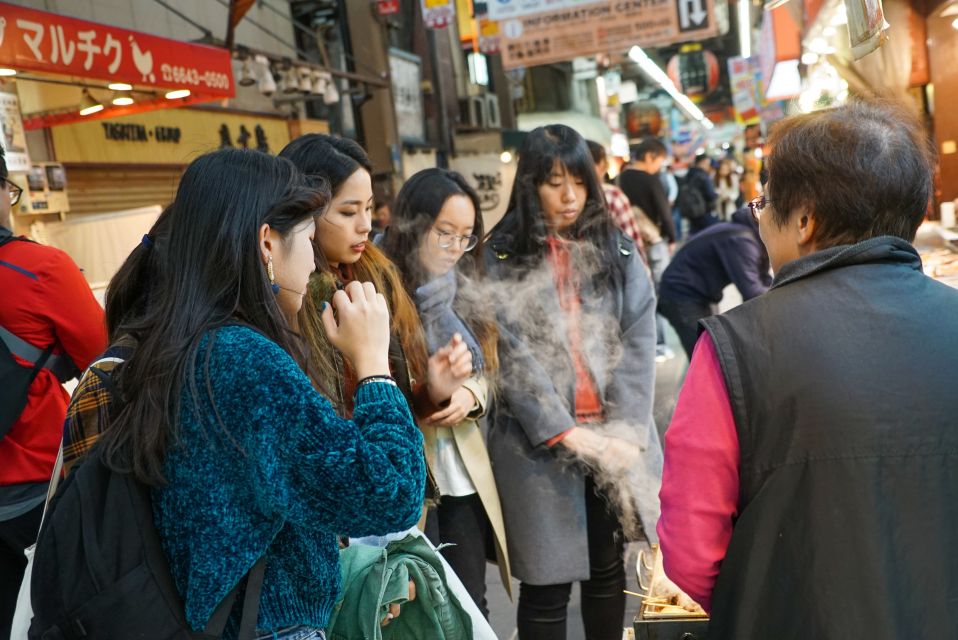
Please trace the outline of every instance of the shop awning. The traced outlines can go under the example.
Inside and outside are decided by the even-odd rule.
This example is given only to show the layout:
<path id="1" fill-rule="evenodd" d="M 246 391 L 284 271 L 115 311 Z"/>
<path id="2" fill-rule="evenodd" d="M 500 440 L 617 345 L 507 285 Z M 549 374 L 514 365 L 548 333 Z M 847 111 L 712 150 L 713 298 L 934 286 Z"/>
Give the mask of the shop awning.
<path id="1" fill-rule="evenodd" d="M 113 117 L 164 108 L 170 108 L 233 97 L 235 92 L 230 53 L 226 49 L 179 41 L 103 24 L 86 21 L 0 2 L 0 67 L 11 69 L 22 79 L 73 84 L 79 87 L 102 89 L 100 101 L 105 107 L 97 113 L 81 116 L 78 108 L 65 109 L 61 106 L 51 111 L 24 115 L 24 128 L 31 129 L 84 120 Z M 107 85 L 113 83 L 131 84 L 135 103 L 127 106 L 114 106 L 107 98 Z"/>

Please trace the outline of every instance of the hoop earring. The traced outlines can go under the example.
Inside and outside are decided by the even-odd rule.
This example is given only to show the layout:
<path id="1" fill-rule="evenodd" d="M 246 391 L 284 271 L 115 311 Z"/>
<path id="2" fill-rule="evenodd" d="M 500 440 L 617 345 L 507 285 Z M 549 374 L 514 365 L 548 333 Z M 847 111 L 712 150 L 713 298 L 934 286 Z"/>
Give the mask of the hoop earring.
<path id="1" fill-rule="evenodd" d="M 271 255 L 269 255 L 267 265 L 267 273 L 270 283 L 272 291 L 275 295 L 279 293 L 280 289 L 279 285 L 275 281 L 274 269 L 273 264 L 273 260 Z"/>

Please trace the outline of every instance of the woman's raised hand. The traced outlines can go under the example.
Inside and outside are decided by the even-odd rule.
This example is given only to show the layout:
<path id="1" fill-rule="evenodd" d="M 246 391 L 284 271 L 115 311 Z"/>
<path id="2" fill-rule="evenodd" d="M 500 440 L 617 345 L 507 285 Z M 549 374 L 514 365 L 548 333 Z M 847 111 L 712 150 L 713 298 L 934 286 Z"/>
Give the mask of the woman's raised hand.
<path id="1" fill-rule="evenodd" d="M 428 361 L 428 371 L 427 382 L 429 397 L 435 404 L 439 405 L 450 399 L 453 395 L 471 375 L 473 370 L 472 355 L 461 335 L 456 333 L 447 345 L 439 349 Z"/>
<path id="2" fill-rule="evenodd" d="M 361 283 L 353 281 L 335 293 L 330 304 L 325 304 L 321 313 L 322 320 L 331 344 L 339 350 L 351 364 L 359 379 L 377 375 L 389 375 L 388 352 L 390 338 L 389 311 L 384 295 L 377 293 L 373 283 Z"/>

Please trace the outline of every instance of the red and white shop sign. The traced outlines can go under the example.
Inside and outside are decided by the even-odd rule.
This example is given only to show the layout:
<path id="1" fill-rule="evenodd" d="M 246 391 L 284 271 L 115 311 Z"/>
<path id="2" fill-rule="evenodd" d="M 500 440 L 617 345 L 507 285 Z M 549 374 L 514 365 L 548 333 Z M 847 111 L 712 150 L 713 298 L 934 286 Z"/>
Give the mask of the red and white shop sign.
<path id="1" fill-rule="evenodd" d="M 400 10 L 399 0 L 376 0 L 376 9 L 379 16 L 386 16 L 398 14 Z"/>
<path id="2" fill-rule="evenodd" d="M 421 6 L 424 25 L 428 28 L 437 29 L 448 27 L 456 20 L 454 0 L 421 0 Z"/>
<path id="3" fill-rule="evenodd" d="M 178 41 L 111 26 L 29 9 L 0 2 L 0 65 L 20 71 L 40 72 L 169 89 L 189 89 L 192 93 L 212 98 L 232 97 L 235 92 L 230 53 L 224 49 Z"/>

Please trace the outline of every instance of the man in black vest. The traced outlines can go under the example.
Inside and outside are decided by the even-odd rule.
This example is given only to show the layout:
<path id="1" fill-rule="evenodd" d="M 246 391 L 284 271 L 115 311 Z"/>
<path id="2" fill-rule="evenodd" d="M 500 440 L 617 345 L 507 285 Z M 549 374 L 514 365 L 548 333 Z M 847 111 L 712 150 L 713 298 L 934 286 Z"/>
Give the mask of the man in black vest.
<path id="1" fill-rule="evenodd" d="M 886 639 L 957 637 L 958 619 L 958 292 L 924 275 L 919 256 L 911 245 L 932 193 L 933 154 L 921 125 L 907 109 L 890 103 L 863 101 L 835 109 L 791 118 L 779 124 L 771 136 L 766 196 L 752 203 L 775 276 L 771 291 L 721 316 L 706 319 L 668 434 L 659 531 L 667 574 L 712 612 L 709 639 L 853 638 Z"/>

